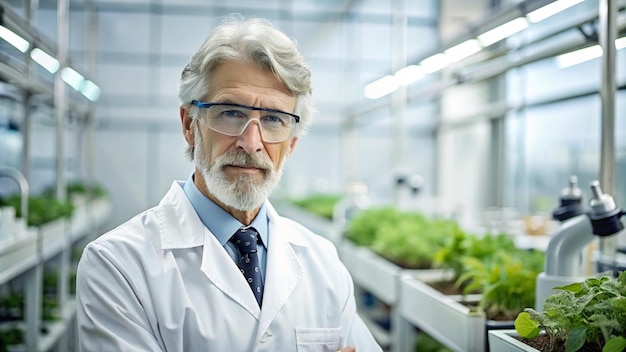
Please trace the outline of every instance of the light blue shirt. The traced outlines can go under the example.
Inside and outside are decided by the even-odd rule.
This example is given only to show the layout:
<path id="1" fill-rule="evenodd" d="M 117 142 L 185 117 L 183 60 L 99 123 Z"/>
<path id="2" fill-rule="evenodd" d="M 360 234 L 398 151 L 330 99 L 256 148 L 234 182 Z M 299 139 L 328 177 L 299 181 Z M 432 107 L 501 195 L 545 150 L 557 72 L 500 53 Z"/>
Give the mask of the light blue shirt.
<path id="1" fill-rule="evenodd" d="M 183 185 L 183 190 L 204 225 L 211 231 L 233 260 L 237 262 L 240 257 L 239 251 L 235 244 L 229 241 L 233 234 L 240 228 L 245 226 L 227 212 L 198 190 L 193 181 L 193 173 Z M 260 208 L 259 212 L 249 227 L 254 227 L 260 235 L 261 241 L 258 245 L 258 254 L 263 282 L 265 275 L 267 246 L 269 239 L 269 233 L 268 219 L 264 203 Z"/>

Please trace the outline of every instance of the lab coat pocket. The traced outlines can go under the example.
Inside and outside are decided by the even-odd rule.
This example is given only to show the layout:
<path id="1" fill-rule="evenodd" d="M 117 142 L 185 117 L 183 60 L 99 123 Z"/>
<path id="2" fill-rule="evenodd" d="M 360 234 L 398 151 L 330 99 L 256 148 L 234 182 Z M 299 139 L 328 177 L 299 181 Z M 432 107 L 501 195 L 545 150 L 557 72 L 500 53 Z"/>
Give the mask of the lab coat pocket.
<path id="1" fill-rule="evenodd" d="M 341 327 L 337 328 L 296 328 L 296 332 L 297 352 L 326 352 L 328 351 L 335 352 L 340 348 L 341 332 Z"/>

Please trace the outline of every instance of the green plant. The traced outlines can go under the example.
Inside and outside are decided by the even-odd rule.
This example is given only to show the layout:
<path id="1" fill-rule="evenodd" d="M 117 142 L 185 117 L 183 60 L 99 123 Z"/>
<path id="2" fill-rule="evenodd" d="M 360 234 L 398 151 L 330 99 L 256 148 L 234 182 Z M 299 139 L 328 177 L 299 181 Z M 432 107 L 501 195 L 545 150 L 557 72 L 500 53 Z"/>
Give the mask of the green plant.
<path id="1" fill-rule="evenodd" d="M 536 338 L 542 330 L 549 336 L 551 346 L 555 347 L 558 342 L 563 342 L 567 352 L 577 351 L 586 343 L 590 343 L 602 348 L 602 352 L 616 352 L 623 351 L 626 347 L 626 272 L 622 272 L 616 279 L 611 273 L 606 273 L 599 276 L 589 278 L 582 282 L 559 287 L 560 292 L 552 295 L 546 300 L 543 312 L 538 312 L 531 308 L 527 308 L 519 314 L 515 321 L 515 328 L 519 335 L 528 339 Z"/>
<path id="2" fill-rule="evenodd" d="M 305 209 L 310 212 L 325 218 L 332 220 L 333 216 L 334 207 L 343 197 L 342 195 L 332 194 L 316 194 L 307 197 L 296 199 L 292 199 L 291 202 L 296 205 L 300 207 Z"/>
<path id="3" fill-rule="evenodd" d="M 0 352 L 8 351 L 8 346 L 15 345 L 19 345 L 25 343 L 24 335 L 25 335 L 23 330 L 16 327 L 14 327 L 4 331 L 0 331 Z"/>
<path id="4" fill-rule="evenodd" d="M 89 196 L 93 198 L 100 198 L 105 196 L 106 192 L 104 188 L 99 184 L 95 182 L 89 183 L 82 181 L 78 180 L 74 180 L 66 183 L 66 189 L 68 198 L 71 198 L 72 195 L 80 195 Z M 49 197 L 54 197 L 56 194 L 56 187 L 50 186 L 43 191 L 42 195 Z"/>
<path id="5" fill-rule="evenodd" d="M 55 294 L 57 291 L 59 274 L 57 268 L 48 268 L 44 271 L 43 280 L 43 286 L 44 294 Z"/>
<path id="6" fill-rule="evenodd" d="M 423 269 L 432 268 L 433 254 L 444 246 L 445 240 L 456 232 L 460 230 L 455 222 L 447 220 L 435 219 L 430 219 L 419 213 L 404 212 L 400 213 L 401 220 L 394 222 L 385 222 L 380 225 L 376 237 L 371 246 L 374 251 L 405 268 Z"/>
<path id="7" fill-rule="evenodd" d="M 7 295 L 0 298 L 0 321 L 6 321 L 19 320 L 23 319 L 24 307 L 24 295 L 20 292 L 18 293 L 11 293 Z"/>
<path id="8" fill-rule="evenodd" d="M 439 249 L 433 256 L 434 265 L 441 268 L 453 269 L 455 282 L 466 270 L 467 263 L 465 258 L 474 258 L 481 261 L 487 261 L 494 257 L 495 254 L 502 251 L 516 251 L 515 243 L 509 235 L 503 234 L 487 234 L 480 236 L 469 234 L 459 230 L 454 232 L 454 236 L 449 236 L 446 240 L 446 244 Z"/>
<path id="9" fill-rule="evenodd" d="M 448 348 L 437 340 L 432 337 L 424 332 L 420 332 L 414 347 L 414 352 L 452 352 L 452 350 Z"/>
<path id="10" fill-rule="evenodd" d="M 432 267 L 433 254 L 445 245 L 448 238 L 453 236 L 455 232 L 461 231 L 455 221 L 429 218 L 418 212 L 403 211 L 391 206 L 385 206 L 366 209 L 356 215 L 348 224 L 346 237 L 358 245 L 371 247 L 373 251 L 403 267 L 424 269 Z"/>
<path id="11" fill-rule="evenodd" d="M 513 320 L 524 308 L 534 306 L 536 282 L 537 275 L 544 269 L 544 253 L 537 251 L 528 251 L 514 248 L 495 252 L 488 258 L 481 258 L 467 256 L 463 258 L 465 271 L 457 280 L 457 285 L 466 284 L 462 292 L 467 293 L 478 291 L 482 293 L 479 305 L 489 319 L 504 321 Z"/>
<path id="12" fill-rule="evenodd" d="M 354 217 L 349 223 L 347 229 L 346 237 L 351 240 L 357 245 L 362 246 L 371 246 L 378 235 L 378 231 L 385 223 L 394 224 L 402 221 L 402 213 L 397 209 L 388 205 L 387 207 L 377 207 L 364 210 Z"/>
<path id="13" fill-rule="evenodd" d="M 40 226 L 54 220 L 65 217 L 70 217 L 74 210 L 74 205 L 68 201 L 61 201 L 53 197 L 43 196 L 30 196 L 28 202 L 28 215 L 27 224 L 30 226 Z M 18 195 L 13 195 L 6 199 L 0 199 L 0 205 L 8 205 L 15 208 L 17 217 L 21 217 L 21 197 Z"/>

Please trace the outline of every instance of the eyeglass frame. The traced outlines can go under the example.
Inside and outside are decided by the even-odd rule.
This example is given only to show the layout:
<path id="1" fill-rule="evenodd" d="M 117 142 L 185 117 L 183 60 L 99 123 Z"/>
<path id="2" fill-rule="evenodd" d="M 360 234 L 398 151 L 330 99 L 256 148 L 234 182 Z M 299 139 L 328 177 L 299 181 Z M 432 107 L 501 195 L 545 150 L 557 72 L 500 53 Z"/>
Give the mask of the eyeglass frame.
<path id="1" fill-rule="evenodd" d="M 269 108 L 255 107 L 241 104 L 221 102 L 204 102 L 196 100 L 192 100 L 191 103 L 193 105 L 200 108 L 208 108 L 219 105 L 224 106 L 230 106 L 243 108 L 255 111 L 261 111 L 279 113 L 288 115 L 293 117 L 298 124 L 300 120 L 300 116 L 295 114 L 276 109 Z"/>
<path id="2" fill-rule="evenodd" d="M 196 100 L 192 100 L 191 104 L 199 108 L 204 108 L 208 109 L 214 106 L 228 106 L 241 108 L 250 110 L 251 111 L 264 111 L 268 112 L 273 113 L 285 114 L 292 117 L 298 124 L 300 120 L 300 116 L 280 110 L 276 109 L 268 108 L 255 107 L 242 104 L 223 102 L 204 102 Z M 250 119 L 244 126 L 242 131 L 239 135 L 243 132 L 252 121 L 256 120 L 260 122 L 258 119 Z M 210 128 L 220 133 L 231 136 L 236 136 L 227 133 L 221 132 L 207 125 Z M 279 143 L 284 141 L 277 141 L 275 142 L 267 142 L 270 143 Z M 291 133 L 292 137 L 293 135 L 294 129 Z M 291 137 L 287 137 L 286 141 L 287 140 Z M 295 124 L 293 126 L 295 129 Z"/>

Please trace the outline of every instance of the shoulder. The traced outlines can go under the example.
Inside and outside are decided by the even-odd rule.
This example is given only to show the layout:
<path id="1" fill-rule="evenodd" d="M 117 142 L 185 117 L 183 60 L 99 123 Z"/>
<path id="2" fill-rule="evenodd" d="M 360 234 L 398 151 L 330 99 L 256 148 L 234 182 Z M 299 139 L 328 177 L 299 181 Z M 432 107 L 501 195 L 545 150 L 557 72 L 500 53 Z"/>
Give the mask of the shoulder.
<path id="1" fill-rule="evenodd" d="M 106 232 L 87 244 L 84 250 L 84 255 L 87 254 L 98 256 L 102 256 L 111 261 L 119 261 L 123 258 L 137 258 L 141 253 L 142 257 L 147 252 L 153 251 L 160 246 L 159 226 L 158 225 L 159 210 L 157 206 L 141 213 L 126 221 L 110 231 Z"/>

